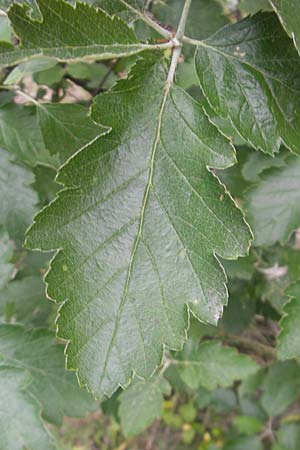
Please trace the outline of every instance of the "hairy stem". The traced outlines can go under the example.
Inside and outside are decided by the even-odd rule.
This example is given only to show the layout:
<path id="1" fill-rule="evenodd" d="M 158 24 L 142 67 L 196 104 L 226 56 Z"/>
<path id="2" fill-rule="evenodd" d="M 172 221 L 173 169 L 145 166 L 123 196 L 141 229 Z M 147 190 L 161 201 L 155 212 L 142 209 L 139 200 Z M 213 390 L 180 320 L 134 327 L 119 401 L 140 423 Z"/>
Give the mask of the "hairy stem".
<path id="1" fill-rule="evenodd" d="M 183 36 L 182 38 L 182 42 L 189 44 L 198 46 L 199 45 L 203 45 L 203 41 L 190 38 L 187 36 Z"/>
<path id="2" fill-rule="evenodd" d="M 177 31 L 174 40 L 173 38 L 174 45 L 171 64 L 167 80 L 166 88 L 168 92 L 173 82 L 176 70 L 179 60 L 181 54 L 182 40 L 184 33 L 187 19 L 192 0 L 185 0 L 185 3 L 182 12 Z"/>
<path id="3" fill-rule="evenodd" d="M 180 41 L 183 39 L 186 23 L 188 16 L 191 3 L 192 0 L 185 0 L 185 2 L 182 13 L 181 17 L 176 34 L 176 38 Z"/>

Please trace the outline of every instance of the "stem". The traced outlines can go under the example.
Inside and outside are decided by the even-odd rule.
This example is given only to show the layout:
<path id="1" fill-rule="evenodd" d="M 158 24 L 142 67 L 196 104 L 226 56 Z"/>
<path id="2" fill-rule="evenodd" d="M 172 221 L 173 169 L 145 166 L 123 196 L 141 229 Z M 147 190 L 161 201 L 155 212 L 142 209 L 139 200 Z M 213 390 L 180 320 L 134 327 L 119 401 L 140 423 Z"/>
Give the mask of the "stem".
<path id="1" fill-rule="evenodd" d="M 37 106 L 41 106 L 39 102 L 34 98 L 30 95 L 20 89 L 16 89 L 16 94 L 18 94 L 22 96 L 30 102 L 36 105 Z"/>
<path id="2" fill-rule="evenodd" d="M 185 0 L 185 2 L 178 27 L 175 37 L 173 40 L 174 45 L 171 64 L 170 67 L 166 85 L 166 89 L 167 93 L 168 93 L 173 82 L 176 70 L 181 53 L 182 41 L 184 34 L 187 19 L 192 0 Z"/>
<path id="3" fill-rule="evenodd" d="M 190 7 L 191 5 L 191 1 L 193 0 L 185 0 L 185 2 L 180 20 L 176 34 L 175 38 L 176 37 L 179 41 L 182 41 L 184 34 L 186 23 L 189 12 Z"/>
<path id="4" fill-rule="evenodd" d="M 172 55 L 172 58 L 170 67 L 167 79 L 166 85 L 166 89 L 167 93 L 168 93 L 172 84 L 174 80 L 176 70 L 181 53 L 181 46 L 179 43 L 179 46 L 174 47 Z"/>
<path id="5" fill-rule="evenodd" d="M 183 42 L 189 44 L 199 46 L 199 45 L 203 45 L 203 41 L 190 38 L 186 36 L 183 36 L 182 39 Z"/>

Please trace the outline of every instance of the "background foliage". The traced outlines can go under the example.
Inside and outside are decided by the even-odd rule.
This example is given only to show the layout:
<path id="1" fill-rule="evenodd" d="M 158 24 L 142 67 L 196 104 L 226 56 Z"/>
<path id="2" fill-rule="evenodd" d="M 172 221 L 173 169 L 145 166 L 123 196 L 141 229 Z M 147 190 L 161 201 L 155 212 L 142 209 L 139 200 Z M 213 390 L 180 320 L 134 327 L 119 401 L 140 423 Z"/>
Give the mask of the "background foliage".
<path id="1" fill-rule="evenodd" d="M 0 450 L 96 449 L 295 450 L 300 449 L 300 284 L 300 138 L 300 54 L 300 8 L 296 0 L 193 0 L 185 29 L 186 36 L 170 96 L 165 96 L 165 82 L 173 50 L 167 35 L 164 39 L 152 28 L 154 16 L 166 34 L 175 32 L 182 13 L 183 0 L 91 0 L 85 4 L 60 0 L 28 0 L 16 3 L 0 0 L 0 282 Z M 127 260 L 140 205 L 147 191 L 136 248 L 137 264 Z M 116 316 L 117 301 L 125 283 L 124 309 Z M 104 293 L 100 304 L 94 301 L 100 286 Z M 240 210 L 253 231 L 253 242 L 247 255 L 251 234 Z M 65 370 L 64 346 L 67 340 L 67 367 L 73 371 Z M 158 204 L 164 207 L 169 221 L 162 217 Z M 109 245 L 102 254 L 98 252 L 107 238 Z M 133 299 L 138 297 L 140 308 L 135 311 Z M 117 358 L 110 341 L 121 351 Z M 144 175 L 150 165 L 150 182 Z M 124 281 L 124 265 L 130 276 Z M 109 356 L 103 362 L 104 348 Z M 166 344 L 163 360 L 161 346 Z"/>

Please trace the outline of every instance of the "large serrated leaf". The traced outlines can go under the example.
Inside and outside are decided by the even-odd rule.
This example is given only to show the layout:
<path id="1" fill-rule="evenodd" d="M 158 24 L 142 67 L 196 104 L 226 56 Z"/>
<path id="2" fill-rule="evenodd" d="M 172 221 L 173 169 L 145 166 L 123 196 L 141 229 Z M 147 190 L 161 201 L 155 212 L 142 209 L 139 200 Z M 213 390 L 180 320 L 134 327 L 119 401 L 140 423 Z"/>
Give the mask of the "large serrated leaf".
<path id="1" fill-rule="evenodd" d="M 30 387 L 30 392 L 34 394 L 39 401 L 42 407 L 42 414 L 45 419 L 56 424 L 60 424 L 64 415 L 75 417 L 79 417 L 84 415 L 89 411 L 94 410 L 97 404 L 87 392 L 79 387 L 74 373 L 65 372 L 64 365 L 63 346 L 55 343 L 55 338 L 54 333 L 45 329 L 37 329 L 26 332 L 23 326 L 15 325 L 0 325 L 0 353 L 2 357 L 1 365 L 7 365 L 19 368 L 25 369 L 30 373 L 32 380 Z"/>
<path id="2" fill-rule="evenodd" d="M 234 258 L 247 252 L 250 238 L 250 233 L 242 215 L 208 167 L 224 168 L 234 163 L 235 158 L 233 150 L 226 138 L 211 124 L 199 106 L 186 93 L 176 86 L 166 91 L 166 64 L 144 59 L 136 65 L 127 80 L 121 81 L 108 93 L 97 97 L 92 110 L 92 118 L 106 126 L 112 126 L 112 131 L 70 159 L 60 172 L 58 179 L 67 186 L 52 205 L 37 216 L 27 238 L 27 246 L 40 249 L 60 249 L 47 276 L 48 294 L 59 302 L 67 300 L 60 310 L 60 317 L 58 321 L 59 335 L 70 341 L 67 350 L 67 363 L 69 368 L 77 369 L 81 383 L 86 383 L 96 395 L 110 394 L 120 385 L 126 385 L 133 371 L 142 377 L 148 377 L 161 362 L 163 345 L 177 349 L 182 346 L 188 324 L 187 305 L 194 315 L 204 322 L 217 323 L 227 299 L 224 273 L 215 257 Z"/>
<path id="3" fill-rule="evenodd" d="M 0 66 L 6 66 L 18 63 L 35 56 L 47 56 L 56 58 L 61 61 L 81 59 L 111 59 L 115 57 L 126 56 L 138 53 L 144 50 L 152 49 L 157 46 L 139 43 L 133 31 L 117 16 L 111 17 L 101 10 L 85 3 L 78 2 L 73 6 L 63 0 L 36 0 L 42 16 L 42 20 L 33 19 L 29 13 L 30 7 L 26 4 L 21 5 L 14 3 L 9 10 L 8 14 L 15 32 L 21 41 L 20 45 L 16 48 L 8 43 L 0 43 Z"/>
<path id="4" fill-rule="evenodd" d="M 279 241 L 284 243 L 288 240 L 292 232 L 300 226 L 300 158 L 295 156 L 291 156 L 285 160 L 285 167 L 267 170 L 261 177 L 261 179 L 254 187 L 250 189 L 247 195 L 247 217 L 251 225 L 254 235 L 256 245 L 271 245 Z"/>
<path id="5" fill-rule="evenodd" d="M 51 437 L 46 430 L 40 417 L 40 408 L 37 400 L 28 391 L 28 387 L 31 382 L 31 378 L 28 372 L 24 370 L 7 366 L 0 366 L 0 395 L 1 399 L 0 420 L 0 450 L 22 450 L 26 449 L 35 450 L 54 450 L 57 448 Z"/>
<path id="6" fill-rule="evenodd" d="M 196 68 L 201 87 L 209 102 L 217 114 L 230 118 L 234 126 L 243 138 L 256 148 L 270 154 L 278 151 L 282 141 L 294 153 L 299 153 L 300 125 L 300 103 L 299 99 L 300 89 L 300 59 L 291 39 L 286 35 L 275 13 L 259 13 L 235 24 L 225 27 L 199 45 L 196 54 Z"/>

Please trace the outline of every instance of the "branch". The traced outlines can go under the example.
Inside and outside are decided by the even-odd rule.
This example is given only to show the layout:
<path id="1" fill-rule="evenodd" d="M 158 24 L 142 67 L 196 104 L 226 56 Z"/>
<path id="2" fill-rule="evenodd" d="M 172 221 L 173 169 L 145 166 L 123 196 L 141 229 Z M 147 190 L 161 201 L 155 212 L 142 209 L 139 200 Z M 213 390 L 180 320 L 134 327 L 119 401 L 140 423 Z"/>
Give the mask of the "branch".
<path id="1" fill-rule="evenodd" d="M 183 42 L 188 44 L 197 46 L 202 45 L 203 45 L 203 41 L 190 38 L 187 36 L 183 36 L 182 39 Z"/>
<path id="2" fill-rule="evenodd" d="M 173 39 L 174 46 L 173 50 L 172 59 L 168 76 L 167 80 L 166 89 L 167 93 L 169 91 L 170 87 L 173 82 L 176 70 L 181 53 L 182 41 L 184 34 L 187 19 L 192 0 L 185 0 L 185 2 L 178 27 L 175 37 Z"/>
<path id="3" fill-rule="evenodd" d="M 191 3 L 192 0 L 185 0 L 185 2 L 182 13 L 181 17 L 175 37 L 180 41 L 183 39 L 186 23 L 188 16 Z"/>

